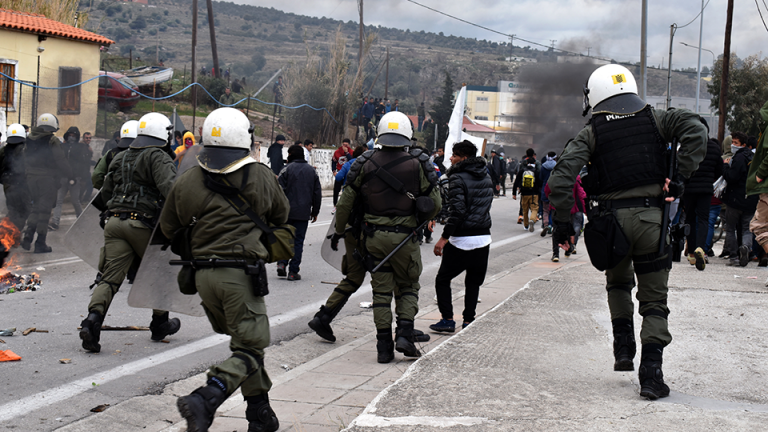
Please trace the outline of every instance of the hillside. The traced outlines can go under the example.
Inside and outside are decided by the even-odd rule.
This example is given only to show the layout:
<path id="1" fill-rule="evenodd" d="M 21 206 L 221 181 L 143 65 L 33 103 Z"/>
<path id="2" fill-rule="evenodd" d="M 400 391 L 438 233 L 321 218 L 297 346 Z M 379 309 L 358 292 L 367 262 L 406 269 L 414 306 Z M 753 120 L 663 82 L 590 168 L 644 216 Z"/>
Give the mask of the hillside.
<path id="1" fill-rule="evenodd" d="M 510 50 L 509 44 L 424 32 L 381 27 L 366 27 L 366 31 L 379 35 L 365 63 L 366 80 L 363 89 L 370 88 L 385 57 L 386 46 L 390 47 L 389 99 L 398 98 L 405 111 L 413 112 L 420 101 L 430 102 L 436 98 L 446 71 L 451 74 L 454 83 L 494 86 L 497 81 L 515 79 L 519 64 L 503 61 L 507 55 L 534 58 L 540 63 L 557 61 L 553 51 L 516 46 Z M 306 60 L 308 52 L 322 55 L 328 51 L 339 28 L 347 39 L 348 60 L 352 66 L 350 73 L 357 72 L 358 23 L 284 13 L 276 9 L 222 2 L 213 2 L 219 58 L 221 70 L 229 68 L 233 77 L 246 77 L 249 89 L 257 89 L 279 68 Z M 109 51 L 127 57 L 130 50 L 143 60 L 153 63 L 157 57 L 180 72 L 191 66 L 191 0 L 151 0 L 149 5 L 116 1 L 81 0 L 81 9 L 89 10 L 90 18 L 86 28 L 112 38 L 118 42 Z M 204 1 L 199 1 L 197 66 L 211 69 L 212 61 L 207 10 Z M 674 73 L 672 95 L 695 96 L 695 73 Z M 651 70 L 649 74 L 649 94 L 661 94 L 666 87 L 666 71 Z M 372 95 L 383 97 L 385 84 L 383 70 L 372 90 Z M 261 96 L 270 97 L 271 91 L 265 91 Z"/>

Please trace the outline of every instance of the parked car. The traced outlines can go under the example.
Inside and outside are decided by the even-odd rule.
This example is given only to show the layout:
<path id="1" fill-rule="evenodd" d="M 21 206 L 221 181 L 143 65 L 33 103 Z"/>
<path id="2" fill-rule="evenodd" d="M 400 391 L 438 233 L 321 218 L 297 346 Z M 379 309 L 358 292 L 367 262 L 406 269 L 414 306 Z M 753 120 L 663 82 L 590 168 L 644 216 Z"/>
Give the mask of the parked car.
<path id="1" fill-rule="evenodd" d="M 100 71 L 98 95 L 98 104 L 111 112 L 116 112 L 119 110 L 127 110 L 135 106 L 138 102 L 140 97 L 137 93 L 138 87 L 131 79 L 119 73 Z"/>

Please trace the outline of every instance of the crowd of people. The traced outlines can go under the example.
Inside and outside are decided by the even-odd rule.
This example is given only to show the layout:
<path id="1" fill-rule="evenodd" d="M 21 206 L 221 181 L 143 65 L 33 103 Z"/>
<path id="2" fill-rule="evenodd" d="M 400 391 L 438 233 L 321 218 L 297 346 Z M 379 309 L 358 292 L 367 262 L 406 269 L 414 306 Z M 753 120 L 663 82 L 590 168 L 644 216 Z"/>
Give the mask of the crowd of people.
<path id="1" fill-rule="evenodd" d="M 585 107 L 595 107 L 590 124 L 567 143 L 562 152 L 548 151 L 540 160 L 532 147 L 518 160 L 493 147 L 486 157 L 472 141 L 455 142 L 448 156 L 442 147 L 431 153 L 417 143 L 411 120 L 385 99 L 365 100 L 357 114 L 376 146 L 343 140 L 332 156 L 334 221 L 328 240 L 332 251 L 344 245 L 341 269 L 344 277 L 308 324 L 318 337 L 336 342 L 331 323 L 370 273 L 378 363 L 390 363 L 398 352 L 408 358 L 422 355 L 416 343 L 429 340 L 429 335 L 415 328 L 422 270 L 421 244 L 430 242 L 436 221 L 445 225 L 431 252 L 442 260 L 434 282 L 440 320 L 428 327 L 435 332 L 456 332 L 450 282 L 465 272 L 461 328 L 472 325 L 490 256 L 493 200 L 506 196 L 508 180 L 515 200 L 520 197 L 518 224 L 531 233 L 540 221 L 541 237 L 552 236 L 552 262 L 574 254 L 587 218 L 586 239 L 590 262 L 605 274 L 614 340 L 615 371 L 634 370 L 635 342 L 632 291 L 635 286 L 642 316 L 640 379 L 641 395 L 652 400 L 670 394 L 661 372 L 662 352 L 672 339 L 667 327 L 667 281 L 674 253 L 665 236 L 667 226 L 687 225 L 685 255 L 690 264 L 703 271 L 713 252 L 715 225 L 720 221 L 726 236 L 721 256 L 732 265 L 746 266 L 753 259 L 768 267 L 768 154 L 764 140 L 734 131 L 722 144 L 707 135 L 707 122 L 688 110 L 654 110 L 639 99 L 631 72 L 619 65 L 606 65 L 593 72 L 585 92 Z M 155 112 L 125 123 L 106 146 L 91 175 L 91 135 L 70 127 L 60 141 L 58 119 L 50 113 L 42 114 L 30 132 L 18 124 L 8 127 L 7 145 L 0 150 L 0 165 L 10 221 L 21 230 L 20 245 L 29 251 L 36 235 L 35 253 L 51 252 L 46 233 L 59 227 L 62 204 L 68 193 L 78 216 L 97 188 L 92 204 L 101 210 L 104 245 L 98 278 L 78 336 L 86 352 L 101 351 L 101 326 L 120 284 L 139 266 L 156 225 L 182 259 L 178 282 L 183 294 L 199 294 L 213 329 L 231 336 L 231 357 L 209 369 L 207 383 L 176 403 L 190 430 L 207 430 L 218 407 L 239 387 L 247 403 L 246 418 L 253 430 L 276 431 L 280 425 L 267 397 L 272 384 L 264 367 L 264 350 L 269 343 L 269 324 L 264 297 L 269 293 L 266 263 L 277 263 L 277 276 L 300 282 L 304 241 L 309 224 L 318 221 L 322 199 L 320 179 L 311 162 L 312 140 L 297 141 L 284 152 L 287 137 L 279 134 L 267 151 L 269 167 L 252 158 L 253 137 L 247 116 L 234 108 L 218 108 L 205 119 L 198 142 L 191 131 L 174 131 L 166 115 Z M 151 340 L 161 340 L 179 331 L 182 322 L 157 304 L 149 326 Z M 678 171 L 669 179 L 664 160 L 673 139 L 679 139 Z M 194 147 L 197 163 L 180 163 Z M 768 122 L 768 101 L 759 114 Z M 419 112 L 419 129 L 424 119 L 423 104 Z M 671 223 L 661 222 L 668 209 Z"/>

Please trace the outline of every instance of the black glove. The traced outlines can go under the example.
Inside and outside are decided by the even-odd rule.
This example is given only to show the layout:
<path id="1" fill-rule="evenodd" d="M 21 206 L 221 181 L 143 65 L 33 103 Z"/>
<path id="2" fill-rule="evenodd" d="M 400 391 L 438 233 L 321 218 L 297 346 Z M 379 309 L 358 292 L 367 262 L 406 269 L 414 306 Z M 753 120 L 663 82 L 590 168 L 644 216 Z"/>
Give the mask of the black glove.
<path id="1" fill-rule="evenodd" d="M 561 245 L 570 242 L 570 238 L 575 235 L 575 231 L 573 225 L 570 221 L 566 222 L 560 222 L 555 220 L 553 223 L 553 227 L 554 229 L 552 234 L 553 240 L 557 245 Z"/>
<path id="2" fill-rule="evenodd" d="M 680 198 L 684 194 L 685 184 L 685 179 L 682 175 L 678 173 L 671 180 L 669 186 L 669 190 L 668 195 L 669 197 Z"/>
<path id="3" fill-rule="evenodd" d="M 334 251 L 338 251 L 338 246 L 339 240 L 343 238 L 345 234 L 338 234 L 334 232 L 334 233 L 326 237 L 331 240 L 331 249 Z"/>

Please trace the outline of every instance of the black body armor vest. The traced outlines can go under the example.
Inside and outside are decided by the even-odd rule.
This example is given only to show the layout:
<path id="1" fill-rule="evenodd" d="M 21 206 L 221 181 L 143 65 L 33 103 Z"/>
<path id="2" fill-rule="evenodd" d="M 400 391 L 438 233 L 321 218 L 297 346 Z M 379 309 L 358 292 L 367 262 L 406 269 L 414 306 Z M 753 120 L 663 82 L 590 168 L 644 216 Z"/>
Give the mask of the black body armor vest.
<path id="1" fill-rule="evenodd" d="M 33 140 L 27 139 L 25 146 L 25 164 L 39 168 L 46 168 L 51 170 L 52 174 L 58 169 L 53 154 L 50 142 L 52 135 L 46 135 L 38 139 Z"/>
<path id="2" fill-rule="evenodd" d="M 19 184 L 25 183 L 24 148 L 24 144 L 6 144 L 4 158 L 3 157 L 2 176 L 0 180 L 4 185 Z"/>
<path id="3" fill-rule="evenodd" d="M 364 209 L 365 213 L 377 216 L 407 216 L 416 214 L 415 198 L 420 196 L 420 164 L 418 158 L 405 151 L 391 151 L 381 150 L 373 153 L 363 166 L 365 174 L 361 187 L 364 198 Z M 403 184 L 402 188 L 407 194 L 392 187 L 386 180 L 390 176 Z M 409 197 L 409 193 L 413 198 Z"/>
<path id="4" fill-rule="evenodd" d="M 595 151 L 590 158 L 589 175 L 589 195 L 600 195 L 652 184 L 663 184 L 666 177 L 666 165 L 665 158 L 666 146 L 657 127 L 650 106 L 646 106 L 643 110 L 633 114 L 624 115 L 612 114 L 599 114 L 592 117 L 591 122 L 596 142 Z"/>

